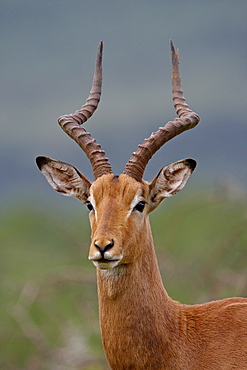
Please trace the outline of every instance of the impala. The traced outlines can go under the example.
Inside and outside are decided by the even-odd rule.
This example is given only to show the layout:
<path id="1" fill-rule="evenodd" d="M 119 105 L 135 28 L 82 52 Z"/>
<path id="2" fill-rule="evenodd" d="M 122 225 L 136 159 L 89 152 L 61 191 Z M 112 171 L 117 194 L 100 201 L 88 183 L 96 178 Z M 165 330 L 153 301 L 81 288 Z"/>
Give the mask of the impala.
<path id="1" fill-rule="evenodd" d="M 41 156 L 36 159 L 39 168 L 53 188 L 64 195 L 76 197 L 88 207 L 92 233 L 89 258 L 97 268 L 97 278 L 100 324 L 104 350 L 110 367 L 115 370 L 138 369 L 198 369 L 247 369 L 247 298 L 230 298 L 198 305 L 184 305 L 171 299 L 163 286 L 156 258 L 148 216 L 164 199 L 180 191 L 187 182 L 196 165 L 196 161 L 192 159 L 184 159 L 163 167 L 151 183 L 144 181 L 143 176 L 146 165 L 156 151 L 169 140 L 181 133 L 196 126 L 199 121 L 199 116 L 188 108 L 184 98 L 180 80 L 178 61 L 178 54 L 171 41 L 172 69 L 172 94 L 174 106 L 178 117 L 154 133 L 133 153 L 122 174 L 118 176 L 114 175 L 109 162 L 100 146 L 81 125 L 93 114 L 100 101 L 102 77 L 102 56 L 103 45 L 101 41 L 98 50 L 92 88 L 84 106 L 73 114 L 61 116 L 58 120 L 61 127 L 83 150 L 90 160 L 95 179 L 92 183 L 74 167 L 66 163 Z"/>

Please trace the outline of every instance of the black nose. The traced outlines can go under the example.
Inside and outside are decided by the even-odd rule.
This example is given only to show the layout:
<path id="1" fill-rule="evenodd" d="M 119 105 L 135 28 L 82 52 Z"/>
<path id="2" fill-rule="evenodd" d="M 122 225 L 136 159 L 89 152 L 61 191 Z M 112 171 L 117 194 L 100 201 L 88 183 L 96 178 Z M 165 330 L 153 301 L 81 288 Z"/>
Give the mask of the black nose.
<path id="1" fill-rule="evenodd" d="M 95 242 L 94 245 L 99 251 L 103 259 L 104 257 L 104 253 L 109 250 L 114 246 L 114 240 L 111 241 L 111 242 L 102 247 Z"/>

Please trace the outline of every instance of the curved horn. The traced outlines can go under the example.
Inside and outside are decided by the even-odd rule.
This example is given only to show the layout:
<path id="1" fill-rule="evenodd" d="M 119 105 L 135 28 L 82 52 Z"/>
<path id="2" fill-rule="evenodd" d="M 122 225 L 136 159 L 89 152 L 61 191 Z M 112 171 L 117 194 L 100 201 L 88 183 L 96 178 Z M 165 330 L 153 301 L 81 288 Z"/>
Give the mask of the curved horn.
<path id="1" fill-rule="evenodd" d="M 101 94 L 102 76 L 102 62 L 103 42 L 99 43 L 92 87 L 88 98 L 83 106 L 73 114 L 65 115 L 59 117 L 58 122 L 61 127 L 83 150 L 89 159 L 91 163 L 95 179 L 96 179 L 104 174 L 112 173 L 111 166 L 100 145 L 96 143 L 96 140 L 92 138 L 90 133 L 80 126 L 92 116 L 99 103 Z"/>
<path id="2" fill-rule="evenodd" d="M 143 144 L 138 146 L 137 151 L 133 153 L 129 161 L 125 167 L 124 173 L 134 178 L 138 181 L 141 181 L 147 164 L 156 151 L 163 145 L 177 135 L 187 130 L 195 127 L 201 118 L 196 113 L 189 109 L 187 104 L 186 104 L 181 85 L 179 70 L 179 55 L 177 50 L 176 52 L 171 39 L 170 41 L 172 59 L 172 97 L 174 106 L 179 118 L 175 118 L 173 121 L 169 121 L 165 126 L 160 128 L 157 132 L 151 134 L 149 138 L 144 140 Z"/>

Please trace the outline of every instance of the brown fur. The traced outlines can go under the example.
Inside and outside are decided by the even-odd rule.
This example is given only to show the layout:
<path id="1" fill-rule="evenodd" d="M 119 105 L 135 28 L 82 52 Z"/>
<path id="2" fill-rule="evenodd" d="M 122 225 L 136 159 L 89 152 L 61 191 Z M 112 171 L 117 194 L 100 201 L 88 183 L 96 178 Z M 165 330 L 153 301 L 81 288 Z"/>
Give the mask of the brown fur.
<path id="1" fill-rule="evenodd" d="M 98 218 L 97 223 L 91 215 L 92 233 L 92 240 L 100 235 L 114 237 L 125 251 L 126 255 L 121 264 L 110 270 L 97 270 L 97 274 L 100 320 L 104 350 L 110 365 L 112 369 L 220 369 L 247 369 L 247 300 L 243 298 L 232 298 L 200 305 L 189 306 L 173 301 L 168 295 L 163 287 L 157 263 L 147 214 L 141 220 L 134 215 L 128 219 L 127 223 L 123 222 L 134 195 L 142 187 L 147 202 L 149 202 L 147 184 L 135 183 L 131 178 L 126 179 L 123 174 L 118 183 L 113 183 L 102 176 L 92 187 L 98 211 Z"/>
<path id="2" fill-rule="evenodd" d="M 97 276 L 100 324 L 104 350 L 110 366 L 114 370 L 140 369 L 213 370 L 247 369 L 247 298 L 231 298 L 199 305 L 184 305 L 172 300 L 164 289 L 156 258 L 148 216 L 161 202 L 164 198 L 177 192 L 184 186 L 194 168 L 189 160 L 179 161 L 163 168 L 150 184 L 144 181 L 140 182 L 124 174 L 117 176 L 110 174 L 101 176 L 92 184 L 72 166 L 47 158 L 42 160 L 40 168 L 54 189 L 64 194 L 75 196 L 84 202 L 91 202 L 90 220 L 92 232 L 92 241 L 90 246 L 89 257 L 97 267 Z M 136 210 L 136 206 L 140 201 L 146 203 L 143 212 Z M 107 246 L 103 259 L 99 249 Z"/>

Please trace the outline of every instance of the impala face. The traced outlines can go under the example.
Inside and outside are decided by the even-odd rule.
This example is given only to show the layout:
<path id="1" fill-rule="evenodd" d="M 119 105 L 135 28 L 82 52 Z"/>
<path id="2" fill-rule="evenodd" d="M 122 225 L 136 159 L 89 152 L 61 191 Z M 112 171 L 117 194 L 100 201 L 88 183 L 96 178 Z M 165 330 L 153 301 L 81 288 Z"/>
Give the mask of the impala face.
<path id="1" fill-rule="evenodd" d="M 105 175 L 96 180 L 92 185 L 90 189 L 90 195 L 86 203 L 90 211 L 89 215 L 92 232 L 92 239 L 89 254 L 89 259 L 93 262 L 95 266 L 101 269 L 109 269 L 121 264 L 132 263 L 142 252 L 142 245 L 138 243 L 138 239 L 145 222 L 149 208 L 149 192 L 148 185 L 143 182 L 139 182 L 123 174 L 119 176 L 109 175 Z"/>
<path id="2" fill-rule="evenodd" d="M 79 199 L 86 205 L 89 210 L 89 215 L 92 231 L 89 258 L 95 266 L 101 269 L 110 269 L 120 264 L 126 264 L 133 263 L 145 252 L 144 248 L 146 231 L 149 227 L 148 214 L 154 210 L 161 202 L 162 200 L 175 194 L 181 190 L 185 185 L 196 166 L 196 161 L 192 159 L 186 159 L 172 163 L 162 168 L 158 174 L 150 184 L 143 180 L 138 181 L 128 175 L 124 174 L 117 176 L 110 174 L 103 175 L 97 179 L 93 184 L 76 169 L 69 164 L 45 157 L 37 157 L 37 164 L 53 188 L 64 195 L 73 196 Z"/>

